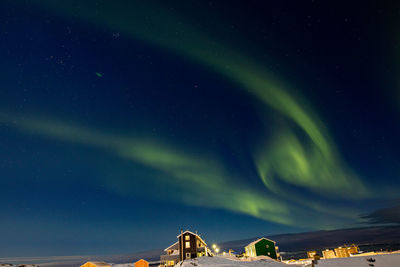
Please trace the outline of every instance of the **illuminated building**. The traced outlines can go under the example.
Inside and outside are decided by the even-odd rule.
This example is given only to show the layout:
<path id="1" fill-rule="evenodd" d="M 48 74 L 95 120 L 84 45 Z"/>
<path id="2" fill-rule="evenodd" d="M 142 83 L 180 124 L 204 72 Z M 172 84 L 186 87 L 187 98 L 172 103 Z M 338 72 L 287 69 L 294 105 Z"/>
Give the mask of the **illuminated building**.
<path id="1" fill-rule="evenodd" d="M 278 259 L 280 255 L 279 256 L 278 247 L 274 245 L 276 242 L 263 237 L 259 239 L 252 242 L 245 247 L 245 255 L 251 257 L 259 256 L 263 255 L 268 256 L 274 259 Z"/>

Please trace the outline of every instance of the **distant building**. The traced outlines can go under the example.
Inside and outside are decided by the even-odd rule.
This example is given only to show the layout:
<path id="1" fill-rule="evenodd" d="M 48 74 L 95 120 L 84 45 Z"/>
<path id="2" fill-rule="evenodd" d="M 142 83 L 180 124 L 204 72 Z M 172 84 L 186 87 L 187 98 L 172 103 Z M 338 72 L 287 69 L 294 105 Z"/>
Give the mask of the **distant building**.
<path id="1" fill-rule="evenodd" d="M 89 261 L 79 267 L 111 267 L 111 264 L 109 264 L 104 262 L 100 262 L 92 261 L 94 262 Z"/>
<path id="2" fill-rule="evenodd" d="M 351 246 L 347 246 L 335 248 L 335 253 L 338 258 L 341 258 L 350 257 L 350 255 L 353 255 L 358 254 L 359 249 L 357 245 L 352 244 Z"/>
<path id="3" fill-rule="evenodd" d="M 160 260 L 160 266 L 173 266 L 177 263 L 179 262 L 179 241 L 176 242 L 164 250 L 167 254 L 165 255 L 161 255 Z"/>
<path id="4" fill-rule="evenodd" d="M 318 260 L 320 259 L 320 255 L 315 251 L 308 251 L 307 254 L 307 258 L 310 259 Z"/>
<path id="5" fill-rule="evenodd" d="M 236 254 L 234 253 L 235 251 L 231 249 L 230 248 L 228 252 L 230 256 L 232 256 Z"/>
<path id="6" fill-rule="evenodd" d="M 316 251 L 307 251 L 307 258 L 312 258 L 312 260 L 317 253 Z"/>
<path id="7" fill-rule="evenodd" d="M 268 256 L 274 259 L 278 259 L 280 255 L 279 256 L 278 247 L 274 245 L 276 242 L 269 239 L 263 237 L 259 239 L 252 242 L 245 247 L 245 255 L 248 256 L 252 257 L 259 256 L 263 255 Z"/>
<path id="8" fill-rule="evenodd" d="M 346 247 L 339 247 L 334 249 L 335 251 L 336 257 L 341 258 L 345 258 L 350 256 L 348 251 Z"/>
<path id="9" fill-rule="evenodd" d="M 134 267 L 149 267 L 149 262 L 145 261 L 147 260 L 141 259 L 139 261 L 135 262 Z"/>
<path id="10" fill-rule="evenodd" d="M 184 260 L 208 255 L 211 255 L 211 251 L 208 249 L 207 245 L 203 239 L 199 235 L 189 231 L 186 231 L 177 236 L 178 241 L 165 249 L 166 255 L 161 255 L 160 260 L 160 266 L 173 266 L 177 263 Z"/>
<path id="11" fill-rule="evenodd" d="M 323 258 L 328 259 L 332 258 L 336 258 L 335 252 L 332 250 L 327 249 L 323 251 L 322 250 Z"/>
<path id="12" fill-rule="evenodd" d="M 357 246 L 353 244 L 351 246 L 347 247 L 348 253 L 352 255 L 357 254 L 359 253 L 359 249 L 358 246 Z"/>
<path id="13" fill-rule="evenodd" d="M 327 249 L 323 251 L 323 257 L 327 259 L 330 258 L 344 258 L 349 257 L 352 255 L 358 254 L 359 250 L 358 246 L 357 246 L 353 244 L 350 246 L 346 246 L 334 248 L 334 250 L 331 250 Z"/>

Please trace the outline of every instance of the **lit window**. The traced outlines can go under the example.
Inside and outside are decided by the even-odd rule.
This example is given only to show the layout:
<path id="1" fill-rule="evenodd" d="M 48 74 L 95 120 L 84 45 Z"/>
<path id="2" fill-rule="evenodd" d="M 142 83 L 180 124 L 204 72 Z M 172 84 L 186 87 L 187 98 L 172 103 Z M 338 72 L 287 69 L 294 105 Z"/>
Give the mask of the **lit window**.
<path id="1" fill-rule="evenodd" d="M 185 243 L 185 248 L 190 248 L 190 242 L 188 241 L 186 242 Z"/>
<path id="2" fill-rule="evenodd" d="M 186 235 L 185 238 L 186 241 L 190 240 L 190 236 L 188 235 Z"/>
<path id="3" fill-rule="evenodd" d="M 190 253 L 186 253 L 186 259 L 190 259 L 191 258 L 191 254 Z"/>

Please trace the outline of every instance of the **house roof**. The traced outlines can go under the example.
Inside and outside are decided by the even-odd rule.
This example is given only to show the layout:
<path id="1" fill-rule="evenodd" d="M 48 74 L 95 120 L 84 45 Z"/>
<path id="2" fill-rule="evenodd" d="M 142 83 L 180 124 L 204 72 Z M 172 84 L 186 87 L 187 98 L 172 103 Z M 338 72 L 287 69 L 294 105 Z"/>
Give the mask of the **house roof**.
<path id="1" fill-rule="evenodd" d="M 189 233 L 196 236 L 207 246 L 206 242 L 202 239 L 199 235 L 187 230 L 176 237 L 179 239 L 180 236 L 186 233 Z"/>
<path id="2" fill-rule="evenodd" d="M 105 262 L 102 262 L 90 261 L 91 264 L 101 267 L 104 266 L 109 266 L 111 265 Z"/>
<path id="3" fill-rule="evenodd" d="M 175 249 L 173 248 L 175 245 L 177 250 L 178 248 L 178 242 L 180 241 L 178 241 L 168 247 L 163 250 L 166 251 L 171 249 Z"/>
<path id="4" fill-rule="evenodd" d="M 261 238 L 260 238 L 248 244 L 246 247 L 249 246 L 253 245 L 264 239 L 272 242 L 275 244 L 276 242 L 267 238 L 263 237 Z"/>

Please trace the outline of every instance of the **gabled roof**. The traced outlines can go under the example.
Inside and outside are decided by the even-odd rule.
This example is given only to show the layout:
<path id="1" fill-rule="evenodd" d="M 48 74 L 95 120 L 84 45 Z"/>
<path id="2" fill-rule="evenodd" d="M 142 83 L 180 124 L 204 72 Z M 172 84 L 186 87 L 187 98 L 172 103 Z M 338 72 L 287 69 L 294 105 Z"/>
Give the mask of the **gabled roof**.
<path id="1" fill-rule="evenodd" d="M 189 233 L 196 236 L 207 246 L 206 242 L 202 239 L 199 235 L 187 230 L 176 237 L 179 239 L 180 236 L 186 233 Z"/>
<path id="2" fill-rule="evenodd" d="M 178 241 L 168 247 L 163 250 L 165 251 L 170 250 L 171 249 L 175 249 L 172 247 L 176 246 L 176 251 L 179 247 L 178 246 L 178 242 L 180 241 Z"/>
<path id="3" fill-rule="evenodd" d="M 190 234 L 198 236 L 198 235 L 188 230 L 187 230 L 183 232 L 176 237 L 178 238 L 182 235 L 186 233 L 190 233 Z"/>
<path id="4" fill-rule="evenodd" d="M 135 263 L 140 262 L 147 262 L 147 263 L 149 262 L 143 259 L 141 259 L 139 260 Z"/>
<path id="5" fill-rule="evenodd" d="M 248 244 L 246 247 L 249 246 L 253 245 L 257 243 L 262 240 L 265 240 L 263 239 L 273 242 L 275 245 L 276 242 L 272 240 L 268 239 L 264 237 L 260 238 Z"/>

